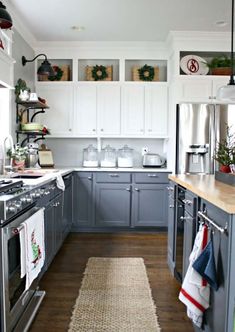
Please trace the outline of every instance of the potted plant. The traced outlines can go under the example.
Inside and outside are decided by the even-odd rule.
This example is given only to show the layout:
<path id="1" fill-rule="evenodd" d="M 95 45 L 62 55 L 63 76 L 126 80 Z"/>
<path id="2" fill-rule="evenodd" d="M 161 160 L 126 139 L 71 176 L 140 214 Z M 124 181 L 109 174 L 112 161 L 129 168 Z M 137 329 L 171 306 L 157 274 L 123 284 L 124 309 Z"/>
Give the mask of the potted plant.
<path id="1" fill-rule="evenodd" d="M 231 59 L 226 56 L 227 55 L 221 55 L 223 56 L 214 57 L 209 64 L 208 62 L 207 65 L 210 69 L 210 71 L 212 75 L 231 75 Z"/>
<path id="2" fill-rule="evenodd" d="M 235 164 L 235 141 L 234 134 L 230 133 L 231 129 L 228 125 L 226 128 L 226 138 L 218 142 L 214 157 L 214 158 L 220 165 L 219 171 L 226 173 L 230 173 L 230 165 Z"/>
<path id="3" fill-rule="evenodd" d="M 22 147 L 18 144 L 16 144 L 14 149 L 10 149 L 7 151 L 7 155 L 12 159 L 13 165 L 14 166 L 15 166 L 19 169 L 24 168 L 25 164 L 25 160 L 28 154 L 28 148 L 26 147 Z"/>

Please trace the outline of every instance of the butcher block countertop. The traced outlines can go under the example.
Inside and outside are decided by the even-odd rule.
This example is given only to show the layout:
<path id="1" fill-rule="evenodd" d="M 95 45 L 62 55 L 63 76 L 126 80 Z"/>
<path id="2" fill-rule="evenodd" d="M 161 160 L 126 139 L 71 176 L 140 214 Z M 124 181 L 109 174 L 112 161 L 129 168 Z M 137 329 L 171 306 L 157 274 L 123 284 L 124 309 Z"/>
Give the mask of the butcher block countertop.
<path id="1" fill-rule="evenodd" d="M 183 174 L 175 175 L 173 174 L 168 176 L 170 180 L 182 186 L 197 195 L 230 214 L 235 214 L 235 186 L 228 185 L 216 180 L 215 179 L 214 175 L 187 175 Z"/>

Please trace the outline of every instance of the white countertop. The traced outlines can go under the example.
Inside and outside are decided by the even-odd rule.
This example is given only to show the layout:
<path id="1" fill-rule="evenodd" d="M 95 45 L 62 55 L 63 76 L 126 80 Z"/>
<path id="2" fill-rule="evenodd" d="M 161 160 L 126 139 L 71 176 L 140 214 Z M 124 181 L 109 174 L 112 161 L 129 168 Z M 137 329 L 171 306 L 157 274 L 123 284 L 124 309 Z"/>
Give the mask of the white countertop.
<path id="1" fill-rule="evenodd" d="M 168 168 L 137 167 L 127 168 L 105 168 L 97 167 L 91 168 L 71 166 L 69 167 L 60 167 L 60 166 L 53 169 L 27 169 L 23 172 L 15 173 L 5 176 L 0 176 L 6 178 L 15 178 L 19 175 L 25 175 L 29 174 L 40 175 L 36 178 L 16 178 L 22 180 L 25 185 L 34 187 L 42 185 L 56 179 L 58 175 L 64 176 L 68 174 L 73 171 L 86 172 L 147 172 L 145 173 L 154 172 L 161 172 L 172 173 Z"/>

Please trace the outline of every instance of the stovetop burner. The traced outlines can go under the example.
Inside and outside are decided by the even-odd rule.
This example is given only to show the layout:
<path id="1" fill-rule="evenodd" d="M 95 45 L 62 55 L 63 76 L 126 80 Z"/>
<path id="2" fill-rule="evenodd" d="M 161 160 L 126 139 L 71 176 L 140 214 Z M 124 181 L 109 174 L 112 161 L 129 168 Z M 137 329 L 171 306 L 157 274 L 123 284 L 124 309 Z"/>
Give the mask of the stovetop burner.
<path id="1" fill-rule="evenodd" d="M 17 189 L 23 186 L 23 181 L 19 180 L 14 181 L 11 179 L 1 179 L 0 182 L 0 194 L 3 193 L 7 193 L 8 191 L 12 191 L 13 189 Z"/>

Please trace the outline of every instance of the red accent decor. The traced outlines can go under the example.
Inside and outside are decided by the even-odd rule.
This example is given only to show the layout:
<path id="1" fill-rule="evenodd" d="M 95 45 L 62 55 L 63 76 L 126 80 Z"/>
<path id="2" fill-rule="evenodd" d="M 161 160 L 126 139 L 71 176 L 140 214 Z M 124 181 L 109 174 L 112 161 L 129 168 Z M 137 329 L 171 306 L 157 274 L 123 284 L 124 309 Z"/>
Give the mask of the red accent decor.
<path id="1" fill-rule="evenodd" d="M 198 72 L 199 68 L 199 64 L 197 60 L 193 59 L 189 59 L 191 60 L 188 60 L 187 64 L 187 68 L 191 73 L 195 73 Z"/>
<path id="2" fill-rule="evenodd" d="M 224 173 L 230 173 L 231 172 L 230 167 L 226 165 L 223 165 L 220 167 L 220 171 Z"/>
<path id="3" fill-rule="evenodd" d="M 4 49 L 3 43 L 1 39 L 0 40 L 0 48 Z"/>
<path id="4" fill-rule="evenodd" d="M 206 246 L 208 241 L 208 228 L 205 224 L 203 227 L 203 236 L 202 245 L 202 249 L 203 251 Z M 206 279 L 202 278 L 202 286 L 205 286 L 203 287 L 207 286 L 207 282 Z"/>
<path id="5" fill-rule="evenodd" d="M 193 298 L 182 288 L 181 288 L 180 292 L 195 306 L 201 311 L 204 312 L 206 309 L 198 302 Z"/>

